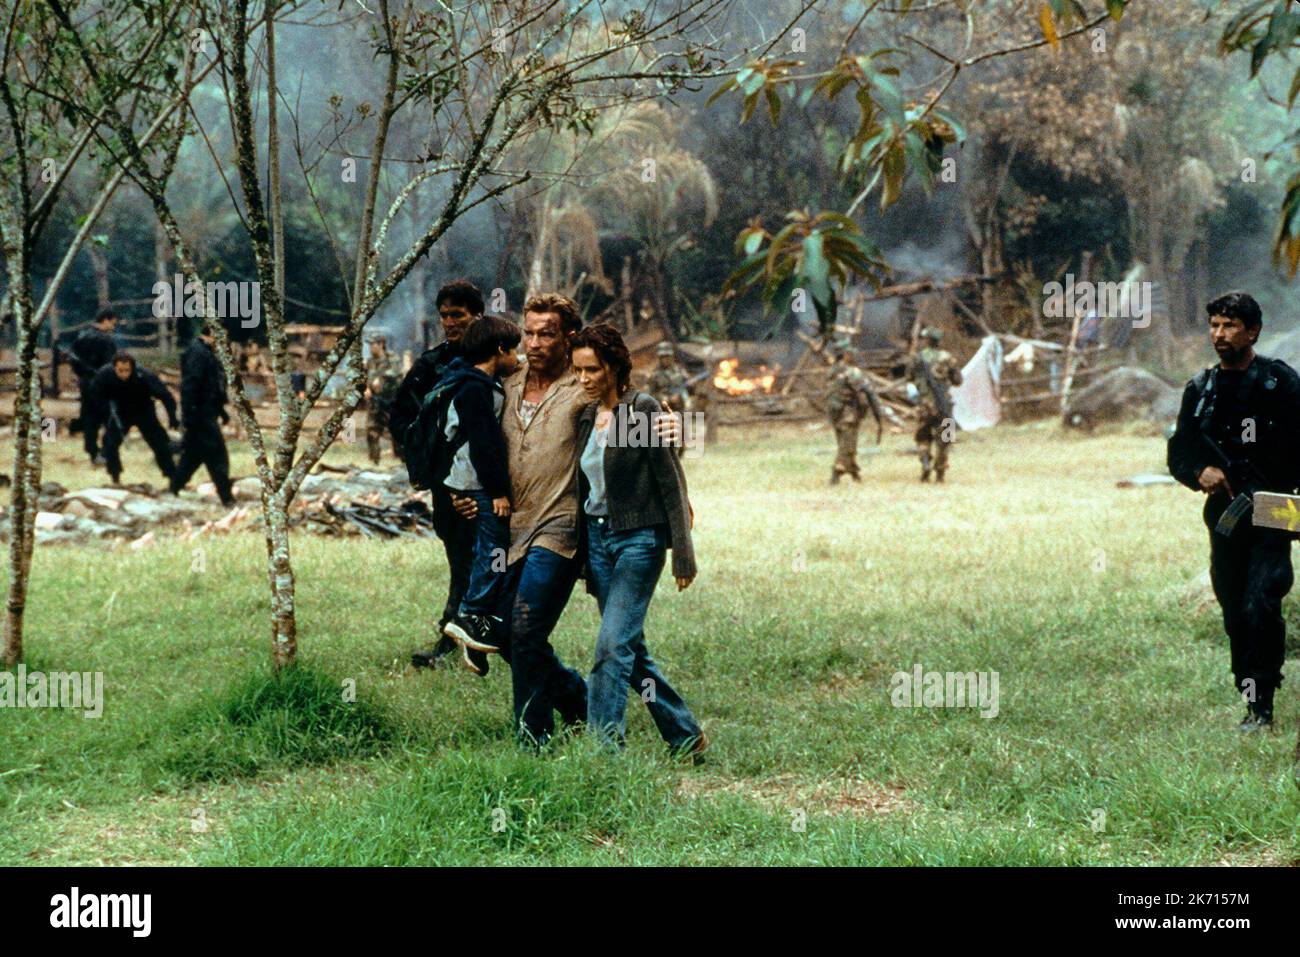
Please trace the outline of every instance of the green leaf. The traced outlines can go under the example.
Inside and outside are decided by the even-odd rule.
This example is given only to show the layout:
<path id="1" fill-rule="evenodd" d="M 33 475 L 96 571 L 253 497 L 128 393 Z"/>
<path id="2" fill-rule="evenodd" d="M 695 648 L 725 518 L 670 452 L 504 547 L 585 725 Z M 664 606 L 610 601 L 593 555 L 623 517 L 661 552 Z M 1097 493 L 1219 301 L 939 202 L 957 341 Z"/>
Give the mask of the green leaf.
<path id="1" fill-rule="evenodd" d="M 932 114 L 937 118 L 948 124 L 953 130 L 958 144 L 963 143 L 967 138 L 968 134 L 965 126 L 953 116 L 946 112 L 935 109 Z"/>
<path id="2" fill-rule="evenodd" d="M 1125 11 L 1126 4 L 1127 0 L 1106 0 L 1106 5 L 1107 11 L 1111 18 L 1116 21 L 1120 21 Z"/>
<path id="3" fill-rule="evenodd" d="M 737 87 L 736 80 L 732 78 L 721 84 L 715 92 L 706 100 L 706 105 L 711 105 L 725 94 Z"/>
<path id="4" fill-rule="evenodd" d="M 769 115 L 774 126 L 779 120 L 782 105 L 780 98 L 775 89 L 769 86 L 765 89 Z"/>
<path id="5" fill-rule="evenodd" d="M 882 165 L 884 185 L 881 200 L 881 207 L 882 211 L 897 201 L 901 193 L 906 167 L 906 160 L 903 148 L 899 143 L 894 142 L 886 153 Z"/>
<path id="6" fill-rule="evenodd" d="M 825 255 L 824 246 L 824 237 L 821 232 L 815 231 L 805 237 L 802 243 L 802 276 L 806 279 L 815 298 L 821 297 L 824 302 L 829 291 L 829 277 L 830 265 Z"/>
<path id="7" fill-rule="evenodd" d="M 897 86 L 892 79 L 880 73 L 872 74 L 871 82 L 877 93 L 876 98 L 883 110 L 900 125 L 904 122 L 902 96 Z"/>

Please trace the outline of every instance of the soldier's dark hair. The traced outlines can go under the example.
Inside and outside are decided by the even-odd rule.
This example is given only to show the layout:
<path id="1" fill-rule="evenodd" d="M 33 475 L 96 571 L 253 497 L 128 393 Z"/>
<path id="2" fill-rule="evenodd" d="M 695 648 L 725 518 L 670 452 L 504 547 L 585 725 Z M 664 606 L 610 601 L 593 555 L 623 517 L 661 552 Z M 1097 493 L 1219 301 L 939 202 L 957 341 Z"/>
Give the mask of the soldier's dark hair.
<path id="1" fill-rule="evenodd" d="M 630 383 L 632 364 L 630 354 L 622 336 L 614 325 L 608 322 L 600 321 L 582 328 L 574 335 L 571 344 L 573 350 L 584 348 L 592 349 L 601 363 L 614 376 L 618 394 L 622 395 Z"/>
<path id="2" fill-rule="evenodd" d="M 445 284 L 439 289 L 435 302 L 435 307 L 440 308 L 444 303 L 465 308 L 469 312 L 474 315 L 482 315 L 485 311 L 485 304 L 482 294 L 477 285 L 467 279 L 456 279 Z"/>
<path id="3" fill-rule="evenodd" d="M 1246 292 L 1232 291 L 1216 298 L 1206 305 L 1207 317 L 1219 316 L 1240 320 L 1247 329 L 1262 328 L 1262 310 L 1256 300 Z"/>
<path id="4" fill-rule="evenodd" d="M 94 322 L 99 323 L 108 320 L 115 320 L 118 318 L 116 312 L 111 308 L 106 308 L 99 311 L 95 317 Z"/>
<path id="5" fill-rule="evenodd" d="M 460 341 L 460 351 L 466 362 L 473 364 L 484 362 L 503 349 L 514 349 L 521 341 L 521 332 L 517 324 L 499 315 L 489 314 L 473 321 L 465 331 Z"/>
<path id="6" fill-rule="evenodd" d="M 130 365 L 133 370 L 136 366 L 136 361 L 130 353 L 121 349 L 113 355 L 112 362 L 113 366 L 119 363 L 126 363 Z"/>

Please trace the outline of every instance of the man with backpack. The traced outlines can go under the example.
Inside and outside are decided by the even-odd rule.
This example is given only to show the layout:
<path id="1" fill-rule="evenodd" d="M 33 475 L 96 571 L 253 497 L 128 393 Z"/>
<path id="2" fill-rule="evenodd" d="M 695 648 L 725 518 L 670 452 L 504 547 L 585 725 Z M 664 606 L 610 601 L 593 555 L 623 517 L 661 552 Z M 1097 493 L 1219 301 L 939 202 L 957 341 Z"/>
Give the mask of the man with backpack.
<path id="1" fill-rule="evenodd" d="M 419 415 L 424 401 L 438 384 L 453 360 L 460 355 L 460 340 L 471 323 L 483 315 L 485 304 L 479 289 L 471 281 L 460 279 L 441 286 L 436 298 L 436 306 L 446 339 L 418 356 L 398 388 L 389 412 L 389 426 L 396 447 L 411 471 L 407 451 L 407 434 Z M 455 615 L 468 582 L 473 545 L 473 525 L 462 518 L 452 506 L 448 489 L 436 485 L 430 487 L 434 529 L 445 549 L 449 570 L 447 596 L 437 624 L 438 641 L 433 648 L 412 653 L 412 664 L 416 667 L 430 667 L 457 647 L 454 641 L 442 633 L 446 625 Z M 487 670 L 487 658 L 474 652 L 484 674 Z"/>

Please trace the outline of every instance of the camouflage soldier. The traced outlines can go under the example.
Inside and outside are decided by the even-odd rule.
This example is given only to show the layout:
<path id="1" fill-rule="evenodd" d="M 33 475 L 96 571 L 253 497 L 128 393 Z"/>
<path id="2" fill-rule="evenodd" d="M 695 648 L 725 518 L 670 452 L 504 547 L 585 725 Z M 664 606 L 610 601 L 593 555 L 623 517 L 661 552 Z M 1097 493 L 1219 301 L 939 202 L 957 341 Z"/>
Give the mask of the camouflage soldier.
<path id="1" fill-rule="evenodd" d="M 842 474 L 847 474 L 855 481 L 860 481 L 860 469 L 856 461 L 859 426 L 867 411 L 871 411 L 877 420 L 879 441 L 881 416 L 876 398 L 862 371 L 849 361 L 850 343 L 846 338 L 832 343 L 831 350 L 835 360 L 831 370 L 827 403 L 828 413 L 836 434 L 837 454 L 832 469 L 831 484 L 837 484 Z"/>
<path id="2" fill-rule="evenodd" d="M 688 384 L 689 376 L 685 369 L 676 362 L 674 348 L 671 342 L 659 342 L 656 351 L 658 365 L 650 375 L 646 390 L 662 403 L 666 404 L 672 411 L 683 414 L 687 411 L 689 393 Z"/>
<path id="3" fill-rule="evenodd" d="M 936 482 L 943 482 L 948 463 L 949 449 L 955 429 L 949 387 L 962 384 L 962 375 L 954 356 L 940 347 L 941 333 L 939 329 L 927 328 L 920 335 L 929 343 L 921 349 L 914 358 L 909 372 L 909 379 L 918 394 L 920 418 L 915 437 L 918 446 L 922 468 L 921 481 L 928 482 L 933 468 Z"/>
<path id="4" fill-rule="evenodd" d="M 370 339 L 370 356 L 366 365 L 366 394 L 368 399 L 367 428 L 366 438 L 370 460 L 377 465 L 380 461 L 382 437 L 388 429 L 389 414 L 398 389 L 402 380 L 402 373 L 396 357 L 388 354 L 386 348 L 386 339 L 380 335 Z M 396 455 L 396 443 L 394 449 Z"/>

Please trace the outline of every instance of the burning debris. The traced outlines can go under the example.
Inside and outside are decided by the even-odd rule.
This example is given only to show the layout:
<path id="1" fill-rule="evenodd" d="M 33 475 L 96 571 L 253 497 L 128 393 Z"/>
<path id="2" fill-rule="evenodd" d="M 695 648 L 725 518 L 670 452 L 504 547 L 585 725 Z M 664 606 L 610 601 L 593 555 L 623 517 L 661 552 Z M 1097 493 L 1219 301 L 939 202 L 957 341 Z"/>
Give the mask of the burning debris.
<path id="1" fill-rule="evenodd" d="M 751 395 L 757 393 L 767 394 L 771 392 L 780 370 L 778 365 L 775 370 L 769 370 L 765 364 L 760 364 L 756 374 L 751 376 L 741 376 L 737 374 L 742 362 L 737 357 L 720 360 L 712 380 L 713 387 L 732 396 Z"/>

